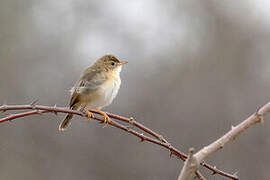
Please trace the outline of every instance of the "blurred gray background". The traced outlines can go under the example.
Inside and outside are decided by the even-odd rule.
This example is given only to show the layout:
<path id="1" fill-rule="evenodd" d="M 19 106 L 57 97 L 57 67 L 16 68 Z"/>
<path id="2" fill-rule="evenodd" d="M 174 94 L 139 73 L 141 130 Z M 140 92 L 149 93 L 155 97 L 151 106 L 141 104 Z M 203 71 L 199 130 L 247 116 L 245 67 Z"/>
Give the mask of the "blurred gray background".
<path id="1" fill-rule="evenodd" d="M 168 0 L 170 1 L 118 0 L 111 1 L 99 0 L 92 1 L 86 0 L 0 0 L 0 103 L 17 104 L 26 104 L 38 98 L 40 104 L 67 106 L 70 96 L 68 91 L 76 81 L 83 70 L 101 56 L 110 52 L 120 59 L 130 61 L 121 73 L 122 81 L 120 92 L 112 105 L 104 110 L 126 116 L 132 116 L 142 123 L 163 135 L 178 148 L 185 152 L 191 147 L 199 149 L 213 141 L 246 118 L 260 106 L 270 100 L 270 2 L 265 0 L 225 1 Z M 104 128 L 95 121 L 88 123 L 85 119 L 78 117 L 74 119 L 71 128 L 64 133 L 58 132 L 58 126 L 64 115 L 48 115 L 34 116 L 0 124 L 0 180 L 34 179 L 45 180 L 89 180 L 133 180 L 137 179 L 152 180 L 176 179 L 183 163 L 175 158 L 169 158 L 169 151 L 148 143 L 138 143 L 138 139 L 112 127 Z M 267 180 L 270 176 L 269 168 L 270 134 L 270 116 L 263 125 L 258 125 L 242 135 L 235 141 L 212 156 L 207 161 L 232 174 L 237 171 L 241 179 L 253 179 Z M 202 170 L 208 179 L 226 179 L 218 177 L 210 177 L 208 170 Z"/>

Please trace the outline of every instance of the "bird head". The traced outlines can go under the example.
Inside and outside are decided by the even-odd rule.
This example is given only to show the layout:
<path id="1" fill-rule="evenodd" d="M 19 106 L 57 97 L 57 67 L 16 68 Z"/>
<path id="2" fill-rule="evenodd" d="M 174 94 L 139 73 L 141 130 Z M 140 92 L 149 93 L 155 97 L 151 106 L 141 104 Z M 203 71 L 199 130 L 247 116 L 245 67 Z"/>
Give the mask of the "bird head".
<path id="1" fill-rule="evenodd" d="M 115 56 L 111 55 L 104 55 L 104 56 L 97 60 L 97 63 L 106 70 L 109 71 L 121 71 L 122 64 L 123 65 L 129 63 L 124 61 L 119 61 Z"/>

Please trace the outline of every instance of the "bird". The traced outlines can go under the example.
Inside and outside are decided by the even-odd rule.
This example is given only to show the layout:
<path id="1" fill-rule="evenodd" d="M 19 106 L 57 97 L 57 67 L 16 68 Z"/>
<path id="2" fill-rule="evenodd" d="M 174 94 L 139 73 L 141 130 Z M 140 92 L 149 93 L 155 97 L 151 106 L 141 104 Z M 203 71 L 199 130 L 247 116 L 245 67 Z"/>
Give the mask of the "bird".
<path id="1" fill-rule="evenodd" d="M 120 61 L 113 55 L 109 54 L 103 56 L 95 61 L 93 64 L 84 70 L 79 79 L 71 90 L 71 97 L 69 105 L 69 108 L 73 110 L 79 110 L 84 111 L 87 115 L 88 120 L 94 117 L 90 109 L 93 109 L 100 113 L 104 118 L 105 126 L 112 121 L 105 112 L 101 111 L 102 108 L 111 104 L 114 99 L 117 95 L 121 84 L 120 73 L 123 65 L 129 63 L 125 61 Z M 67 114 L 59 126 L 59 131 L 65 131 L 70 124 L 74 114 Z"/>

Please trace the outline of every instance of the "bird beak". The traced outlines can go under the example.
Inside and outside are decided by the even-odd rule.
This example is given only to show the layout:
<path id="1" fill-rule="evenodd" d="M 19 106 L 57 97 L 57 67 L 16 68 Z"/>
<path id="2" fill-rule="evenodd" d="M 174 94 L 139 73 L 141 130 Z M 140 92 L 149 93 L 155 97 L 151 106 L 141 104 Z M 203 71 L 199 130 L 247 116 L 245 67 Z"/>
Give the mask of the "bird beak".
<path id="1" fill-rule="evenodd" d="M 120 65 L 120 66 L 128 63 L 129 62 L 121 62 L 117 64 Z"/>

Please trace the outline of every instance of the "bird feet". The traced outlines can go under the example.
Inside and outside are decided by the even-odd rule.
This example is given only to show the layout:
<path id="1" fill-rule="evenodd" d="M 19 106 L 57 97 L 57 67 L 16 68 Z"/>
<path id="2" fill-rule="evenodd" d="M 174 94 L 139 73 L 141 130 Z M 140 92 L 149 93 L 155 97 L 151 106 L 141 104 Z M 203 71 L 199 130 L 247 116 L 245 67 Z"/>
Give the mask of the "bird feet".
<path id="1" fill-rule="evenodd" d="M 104 123 L 105 125 L 104 124 L 103 128 L 106 127 L 107 127 L 108 124 L 112 121 L 108 115 L 104 112 L 100 110 L 96 110 L 104 117 Z"/>
<path id="2" fill-rule="evenodd" d="M 85 113 L 86 111 L 88 121 L 90 121 L 92 117 L 93 119 L 94 117 L 94 116 L 92 112 L 89 112 L 91 111 L 86 108 L 84 108 Z"/>

